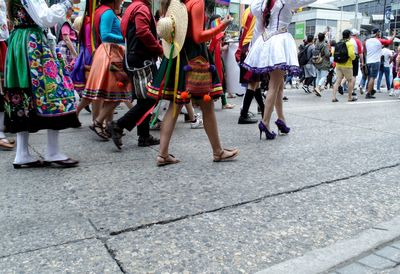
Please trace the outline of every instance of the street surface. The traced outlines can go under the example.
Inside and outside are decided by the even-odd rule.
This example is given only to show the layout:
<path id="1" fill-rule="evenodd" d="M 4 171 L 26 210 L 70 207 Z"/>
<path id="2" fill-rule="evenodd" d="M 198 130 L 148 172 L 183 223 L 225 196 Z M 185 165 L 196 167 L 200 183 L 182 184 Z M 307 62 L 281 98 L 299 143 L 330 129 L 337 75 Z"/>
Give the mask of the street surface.
<path id="1" fill-rule="evenodd" d="M 124 137 L 123 151 L 118 151 L 112 142 L 102 142 L 88 129 L 90 115 L 83 110 L 81 117 L 83 128 L 64 131 L 60 136 L 61 145 L 69 156 L 81 160 L 79 167 L 71 169 L 48 168 L 13 170 L 14 151 L 0 151 L 0 273 L 254 273 L 286 260 L 300 256 L 309 251 L 328 246 L 340 240 L 350 239 L 364 230 L 400 215 L 400 100 L 382 93 L 373 101 L 366 101 L 363 96 L 356 103 L 347 103 L 347 96 L 338 95 L 339 103 L 331 103 L 331 92 L 324 92 L 320 98 L 302 91 L 289 89 L 286 94 L 290 100 L 284 103 L 288 125 L 293 129 L 288 136 L 279 136 L 273 141 L 259 140 L 258 125 L 237 125 L 242 97 L 228 100 L 237 106 L 232 110 L 221 110 L 220 100 L 215 105 L 223 147 L 240 147 L 241 153 L 235 162 L 213 163 L 211 149 L 204 131 L 191 129 L 180 116 L 169 151 L 181 160 L 180 164 L 158 168 L 155 163 L 158 147 L 148 148 L 137 147 L 136 129 Z M 30 136 L 31 152 L 35 155 L 44 155 L 47 139 L 46 130 Z M 256 113 L 256 104 L 253 100 L 252 111 Z M 151 131 L 158 137 L 159 131 Z"/>

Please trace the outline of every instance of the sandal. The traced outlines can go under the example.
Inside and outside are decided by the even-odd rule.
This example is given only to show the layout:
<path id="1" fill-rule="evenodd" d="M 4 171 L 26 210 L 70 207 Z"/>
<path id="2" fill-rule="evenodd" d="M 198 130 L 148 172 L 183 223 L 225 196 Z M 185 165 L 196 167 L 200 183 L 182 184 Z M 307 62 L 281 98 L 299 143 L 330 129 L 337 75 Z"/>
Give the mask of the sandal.
<path id="1" fill-rule="evenodd" d="M 3 149 L 10 150 L 14 148 L 15 146 L 15 140 L 13 143 L 9 140 L 5 138 L 1 138 L 0 141 L 0 148 Z"/>
<path id="2" fill-rule="evenodd" d="M 92 127 L 88 127 L 92 130 L 102 139 L 106 141 L 110 140 L 109 139 L 108 135 L 104 132 L 104 129 L 103 124 L 99 123 L 98 121 L 94 121 Z"/>
<path id="3" fill-rule="evenodd" d="M 159 155 L 157 157 L 157 166 L 163 166 L 172 164 L 176 164 L 180 162 L 181 161 L 177 159 L 171 154 L 170 154 L 166 157 Z"/>
<path id="4" fill-rule="evenodd" d="M 237 149 L 223 149 L 220 154 L 214 154 L 213 157 L 214 157 L 213 161 L 216 162 L 220 162 L 227 161 L 231 160 L 235 158 L 239 155 L 239 150 Z"/>
<path id="5" fill-rule="evenodd" d="M 236 106 L 233 104 L 231 104 L 227 103 L 227 104 L 222 106 L 222 109 L 232 109 Z"/>

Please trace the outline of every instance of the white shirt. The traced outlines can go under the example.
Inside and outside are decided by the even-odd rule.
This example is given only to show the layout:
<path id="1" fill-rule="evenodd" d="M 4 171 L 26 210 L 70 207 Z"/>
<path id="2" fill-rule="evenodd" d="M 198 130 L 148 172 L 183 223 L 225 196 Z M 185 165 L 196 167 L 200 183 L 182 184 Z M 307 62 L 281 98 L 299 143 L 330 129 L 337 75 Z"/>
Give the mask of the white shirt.
<path id="1" fill-rule="evenodd" d="M 384 66 L 386 67 L 390 67 L 390 59 L 393 55 L 393 51 L 387 48 L 383 48 L 382 50 L 382 54 L 384 57 Z"/>
<path id="2" fill-rule="evenodd" d="M 49 7 L 44 0 L 21 0 L 22 4 L 30 16 L 34 21 L 38 25 L 43 28 L 47 28 L 54 27 L 57 23 L 61 23 L 65 21 L 66 15 L 67 10 L 72 7 L 72 2 L 68 0 L 64 0 L 63 2 L 53 5 Z"/>
<path id="3" fill-rule="evenodd" d="M 356 40 L 352 37 L 350 40 L 354 47 L 354 50 L 355 54 L 359 54 L 358 46 Z"/>
<path id="4" fill-rule="evenodd" d="M 277 0 L 271 10 L 270 22 L 269 23 L 268 28 L 264 28 L 264 23 L 263 12 L 267 4 L 267 0 L 254 0 L 251 5 L 251 11 L 253 15 L 257 18 L 252 41 L 255 42 L 260 35 L 266 31 L 267 33 L 271 33 L 279 30 L 283 28 L 287 28 L 291 22 L 292 16 L 292 10 L 305 6 L 311 3 L 316 2 L 316 0 Z"/>
<path id="5" fill-rule="evenodd" d="M 382 45 L 380 41 L 376 38 L 370 38 L 366 40 L 366 49 L 367 53 L 366 62 L 368 64 L 380 62 L 382 54 Z"/>

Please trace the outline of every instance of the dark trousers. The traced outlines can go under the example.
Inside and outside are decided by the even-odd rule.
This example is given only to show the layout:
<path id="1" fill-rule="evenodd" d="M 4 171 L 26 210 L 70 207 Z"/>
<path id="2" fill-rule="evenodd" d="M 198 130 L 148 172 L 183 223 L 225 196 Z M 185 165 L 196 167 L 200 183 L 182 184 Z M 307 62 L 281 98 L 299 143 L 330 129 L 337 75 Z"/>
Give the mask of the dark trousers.
<path id="1" fill-rule="evenodd" d="M 141 100 L 137 100 L 137 104 L 127 112 L 124 116 L 117 120 L 117 125 L 122 129 L 126 129 L 130 131 L 134 128 L 139 120 L 156 104 L 156 100 L 149 98 Z M 138 127 L 137 130 L 138 136 L 143 137 L 147 137 L 151 134 L 149 132 L 150 128 L 149 122 L 152 116 L 149 114 Z"/>

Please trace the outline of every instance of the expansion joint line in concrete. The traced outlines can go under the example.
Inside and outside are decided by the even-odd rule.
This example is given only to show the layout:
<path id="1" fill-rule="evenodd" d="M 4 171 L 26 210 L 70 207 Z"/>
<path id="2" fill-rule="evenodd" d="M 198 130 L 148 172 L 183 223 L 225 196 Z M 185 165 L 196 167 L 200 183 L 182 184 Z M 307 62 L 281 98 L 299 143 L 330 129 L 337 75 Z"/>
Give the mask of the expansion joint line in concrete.
<path id="1" fill-rule="evenodd" d="M 2 256 L 0 256 L 0 259 L 2 259 L 17 255 L 24 254 L 28 253 L 42 250 L 54 247 L 57 247 L 72 244 L 82 242 L 82 241 L 96 239 L 96 237 L 92 236 L 94 237 L 91 237 L 79 239 L 68 241 L 62 243 L 51 245 L 49 245 L 33 249 L 29 249 L 24 251 L 14 253 Z"/>
<path id="2" fill-rule="evenodd" d="M 108 253 L 112 259 L 113 260 L 114 260 L 117 265 L 122 273 L 126 274 L 130 273 L 126 270 L 125 270 L 122 264 L 116 257 L 115 251 L 111 248 L 108 245 L 106 241 L 108 240 L 103 238 L 98 238 L 103 244 Z"/>
<path id="3" fill-rule="evenodd" d="M 361 177 L 383 170 L 393 168 L 400 166 L 400 163 L 394 164 L 377 168 L 361 173 L 356 174 L 341 178 L 325 181 L 315 184 L 301 187 L 301 188 L 289 190 L 272 194 L 265 195 L 261 197 L 254 199 L 234 204 L 221 207 L 214 209 L 208 210 L 186 215 L 175 218 L 164 220 L 141 225 L 140 226 L 132 227 L 117 231 L 112 231 L 109 235 L 113 236 L 121 234 L 128 232 L 138 231 L 139 230 L 148 228 L 157 225 L 163 225 L 176 222 L 190 218 L 211 213 L 237 208 L 244 205 L 261 202 L 267 199 L 279 196 L 295 193 L 314 188 L 325 185 L 328 185 L 347 180 L 355 178 Z"/>

